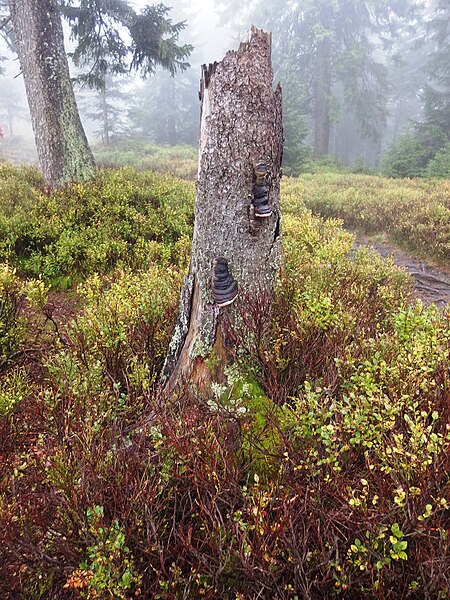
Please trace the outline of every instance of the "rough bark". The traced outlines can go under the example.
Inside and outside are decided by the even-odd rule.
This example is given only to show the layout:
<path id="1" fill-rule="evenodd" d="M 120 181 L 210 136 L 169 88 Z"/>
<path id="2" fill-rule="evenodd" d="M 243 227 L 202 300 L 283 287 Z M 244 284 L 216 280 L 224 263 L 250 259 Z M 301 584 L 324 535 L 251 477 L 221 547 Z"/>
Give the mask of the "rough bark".
<path id="1" fill-rule="evenodd" d="M 232 318 L 243 294 L 260 292 L 271 293 L 280 262 L 281 253 L 279 196 L 283 137 L 281 117 L 281 87 L 272 88 L 271 35 L 252 27 L 248 42 L 242 44 L 237 51 L 230 51 L 221 62 L 203 66 L 200 87 L 201 112 L 199 166 L 190 270 L 181 296 L 179 319 L 167 359 L 163 378 L 169 391 L 188 380 L 202 390 L 207 390 L 212 380 L 219 380 L 229 352 L 222 324 L 224 316 Z M 212 292 L 213 263 L 218 256 L 227 259 L 230 273 L 237 283 L 239 292 L 236 302 L 225 308 L 220 308 L 215 304 Z M 262 161 L 267 166 L 268 197 L 272 212 L 271 217 L 259 218 L 254 216 L 255 168 Z"/>
<path id="2" fill-rule="evenodd" d="M 50 185 L 59 185 L 68 181 L 90 179 L 94 173 L 94 160 L 82 126 L 74 96 L 64 44 L 60 12 L 57 0 L 10 0 L 10 10 L 14 31 L 14 38 L 24 79 L 39 160 L 46 179 Z"/>
<path id="3" fill-rule="evenodd" d="M 330 108 L 331 86 L 331 39 L 325 32 L 323 37 L 317 41 L 316 58 L 316 62 L 314 86 L 314 153 L 315 157 L 319 158 L 328 154 L 329 150 L 330 128 Z M 328 7 L 320 11 L 320 22 L 326 31 L 330 28 Z"/>
<path id="4" fill-rule="evenodd" d="M 110 127 L 109 126 L 109 120 L 107 100 L 106 93 L 106 88 L 101 93 L 102 112 L 103 124 L 103 130 L 102 141 L 105 146 L 109 146 L 110 141 L 109 136 Z"/>

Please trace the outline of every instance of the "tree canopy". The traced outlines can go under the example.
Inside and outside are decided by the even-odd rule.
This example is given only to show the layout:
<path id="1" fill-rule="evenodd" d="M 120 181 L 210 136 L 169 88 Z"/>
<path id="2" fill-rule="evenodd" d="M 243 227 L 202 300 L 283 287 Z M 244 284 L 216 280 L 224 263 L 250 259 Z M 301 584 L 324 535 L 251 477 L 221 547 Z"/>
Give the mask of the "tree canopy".
<path id="1" fill-rule="evenodd" d="M 384 161 L 385 174 L 397 176 L 419 176 L 427 173 L 434 176 L 450 176 L 450 6 L 446 0 L 437 0 L 431 4 L 431 14 L 425 23 L 424 32 L 427 37 L 427 60 L 424 71 L 427 76 L 426 82 L 422 89 L 423 113 L 420 120 L 410 123 L 405 133 L 389 148 Z"/>
<path id="2" fill-rule="evenodd" d="M 411 21 L 417 5 L 409 0 L 386 0 L 382 2 L 373 0 L 277 0 L 270 3 L 259 0 L 248 7 L 237 1 L 230 4 L 229 16 L 233 13 L 241 18 L 243 11 L 251 12 L 249 19 L 272 30 L 275 42 L 275 64 L 279 67 L 288 64 L 295 67 L 295 74 L 305 87 L 306 103 L 315 133 L 314 138 L 314 149 L 317 157 L 329 152 L 330 132 L 331 124 L 343 110 L 350 110 L 358 122 L 363 137 L 378 137 L 384 125 L 388 92 L 386 61 L 380 60 L 379 50 L 387 50 L 403 23 Z"/>
<path id="3" fill-rule="evenodd" d="M 418 126 L 419 134 L 428 137 L 437 151 L 450 140 L 450 6 L 447 0 L 437 0 L 436 5 L 436 11 L 428 23 L 429 34 L 434 44 L 429 63 L 429 83 L 425 88 L 423 96 L 424 104 L 424 122 Z"/>
<path id="4" fill-rule="evenodd" d="M 75 43 L 75 48 L 70 54 L 75 64 L 84 70 L 79 79 L 92 87 L 102 87 L 107 73 L 118 74 L 135 70 L 144 77 L 154 72 L 157 66 L 161 66 L 173 75 L 179 70 L 182 71 L 189 66 L 187 59 L 194 48 L 188 44 L 179 45 L 178 38 L 186 25 L 184 21 L 173 23 L 168 15 L 171 9 L 161 3 L 152 6 L 147 5 L 138 12 L 133 8 L 128 0 L 58 0 L 62 16 L 66 19 L 70 27 L 71 40 Z M 0 6 L 0 30 L 10 49 L 14 50 L 14 34 L 10 13 L 10 2 Z"/>
<path id="5" fill-rule="evenodd" d="M 192 50 L 192 46 L 187 44 L 183 45 L 178 44 L 179 35 L 185 27 L 185 21 L 174 23 L 168 16 L 170 8 L 161 4 L 146 6 L 138 14 L 126 0 L 61 0 L 61 12 L 70 25 L 72 40 L 76 42 L 76 47 L 70 55 L 75 64 L 86 70 L 79 78 L 91 87 L 103 87 L 107 73 L 120 74 L 135 70 L 144 77 L 155 72 L 155 67 L 160 66 L 174 75 L 178 70 L 183 71 L 189 66 L 187 59 Z M 128 35 L 124 37 L 124 28 Z"/>

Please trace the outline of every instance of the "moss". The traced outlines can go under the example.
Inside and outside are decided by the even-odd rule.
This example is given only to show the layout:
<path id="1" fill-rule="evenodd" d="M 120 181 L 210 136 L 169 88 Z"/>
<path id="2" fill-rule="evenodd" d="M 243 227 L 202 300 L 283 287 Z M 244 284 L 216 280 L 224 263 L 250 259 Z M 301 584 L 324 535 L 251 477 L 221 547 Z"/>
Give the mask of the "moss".
<path id="1" fill-rule="evenodd" d="M 241 380 L 234 384 L 233 390 L 228 400 L 233 406 L 240 401 L 246 407 L 247 421 L 245 425 L 242 445 L 245 461 L 248 466 L 248 475 L 251 480 L 256 473 L 262 481 L 269 480 L 276 476 L 280 468 L 282 459 L 280 425 L 283 420 L 283 408 L 270 399 L 254 379 Z"/>

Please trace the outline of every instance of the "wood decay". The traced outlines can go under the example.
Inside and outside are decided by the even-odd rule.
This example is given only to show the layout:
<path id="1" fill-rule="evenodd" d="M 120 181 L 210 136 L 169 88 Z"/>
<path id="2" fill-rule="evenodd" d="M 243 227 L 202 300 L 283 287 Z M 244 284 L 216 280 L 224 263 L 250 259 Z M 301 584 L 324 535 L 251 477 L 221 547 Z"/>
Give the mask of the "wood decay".
<path id="1" fill-rule="evenodd" d="M 271 35 L 252 27 L 248 40 L 235 51 L 228 52 L 222 61 L 203 66 L 199 97 L 201 101 L 199 147 L 199 165 L 193 239 L 190 268 L 180 299 L 180 316 L 171 344 L 162 379 L 167 393 L 188 382 L 207 394 L 212 381 L 220 381 L 232 346 L 222 326 L 224 320 L 234 319 L 237 290 L 271 292 L 281 259 L 279 191 L 282 153 L 281 88 L 272 89 Z M 218 260 L 226 262 L 226 273 L 223 266 L 219 279 L 216 272 Z"/>

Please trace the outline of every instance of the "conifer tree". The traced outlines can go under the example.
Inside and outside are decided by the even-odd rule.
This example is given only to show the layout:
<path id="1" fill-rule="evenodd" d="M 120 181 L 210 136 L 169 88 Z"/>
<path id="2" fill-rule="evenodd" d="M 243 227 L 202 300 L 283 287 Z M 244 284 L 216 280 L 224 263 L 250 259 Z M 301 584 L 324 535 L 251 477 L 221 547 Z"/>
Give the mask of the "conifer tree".
<path id="1" fill-rule="evenodd" d="M 274 0 L 270 3 L 259 0 L 250 4 L 243 4 L 238 0 L 231 0 L 227 14 L 228 18 L 246 19 L 272 30 L 275 42 L 274 63 L 278 69 L 288 64 L 297 66 L 295 75 L 305 87 L 313 129 L 314 153 L 318 158 L 329 152 L 332 117 L 341 94 L 345 107 L 351 110 L 358 120 L 363 134 L 373 135 L 373 121 L 383 117 L 384 105 L 387 101 L 386 68 L 376 57 L 376 50 L 387 47 L 395 37 L 397 29 L 403 22 L 411 19 L 415 10 L 415 3 L 411 0 L 294 0 Z"/>
<path id="2" fill-rule="evenodd" d="M 63 38 L 62 17 L 68 18 L 71 29 L 71 35 L 76 44 L 73 54 L 74 63 L 86 69 L 82 77 L 87 84 L 103 89 L 107 73 L 122 73 L 131 69 L 139 72 L 144 76 L 153 73 L 157 64 L 173 73 L 188 66 L 186 59 L 192 49 L 187 45 L 178 45 L 178 36 L 186 24 L 182 23 L 173 24 L 167 15 L 169 9 L 163 5 L 147 6 L 138 14 L 126 0 L 10 0 L 0 15 L 1 30 L 18 54 L 26 89 L 40 163 L 49 185 L 59 185 L 68 181 L 88 179 L 94 175 L 94 161 L 80 119 L 74 95 Z"/>

